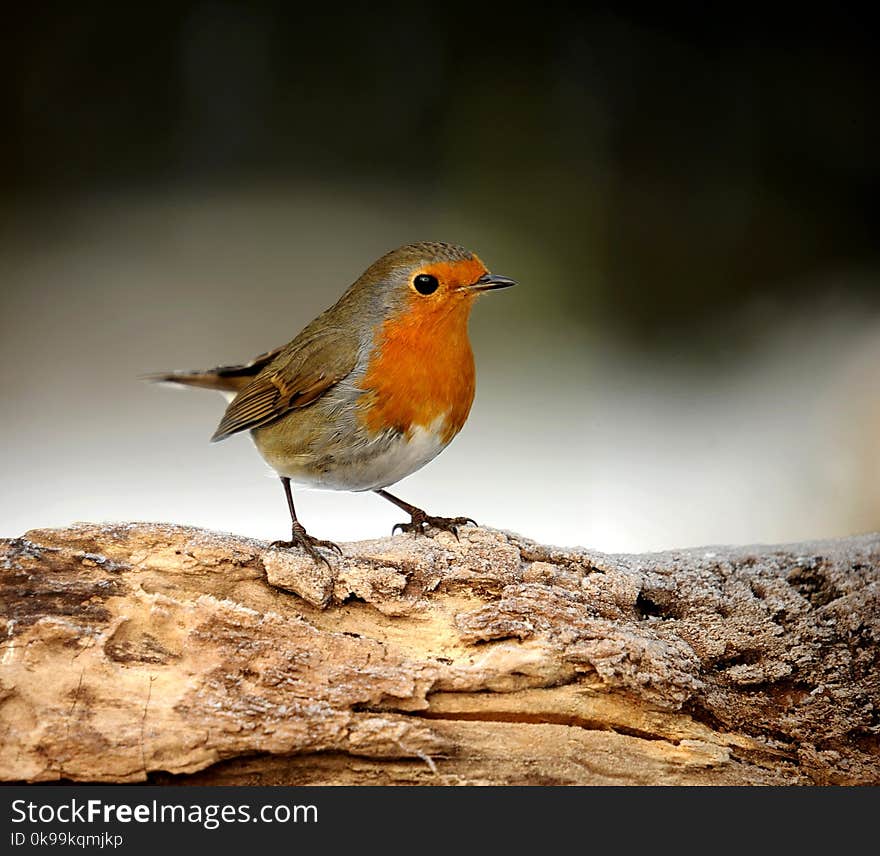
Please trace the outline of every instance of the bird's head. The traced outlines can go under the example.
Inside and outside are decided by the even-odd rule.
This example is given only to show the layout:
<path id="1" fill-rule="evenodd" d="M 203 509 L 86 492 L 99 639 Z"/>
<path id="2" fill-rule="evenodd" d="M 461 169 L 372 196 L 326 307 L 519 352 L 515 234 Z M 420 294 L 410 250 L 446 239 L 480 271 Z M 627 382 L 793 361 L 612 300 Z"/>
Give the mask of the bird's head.
<path id="1" fill-rule="evenodd" d="M 514 280 L 490 272 L 477 255 L 459 246 L 437 242 L 420 242 L 403 246 L 385 255 L 368 268 L 352 288 L 352 294 L 368 302 L 373 312 L 386 320 L 394 319 L 408 324 L 432 327 L 452 316 L 466 322 L 472 302 L 482 292 L 514 286 Z"/>

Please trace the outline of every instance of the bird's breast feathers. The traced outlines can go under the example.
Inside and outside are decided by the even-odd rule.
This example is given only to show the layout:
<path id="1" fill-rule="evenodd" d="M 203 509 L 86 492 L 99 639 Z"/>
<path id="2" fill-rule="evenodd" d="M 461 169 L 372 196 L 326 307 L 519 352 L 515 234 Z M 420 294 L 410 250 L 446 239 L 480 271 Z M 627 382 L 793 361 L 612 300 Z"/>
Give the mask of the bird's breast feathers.
<path id="1" fill-rule="evenodd" d="M 467 330 L 467 322 L 471 301 L 465 299 L 447 311 L 432 317 L 419 317 L 413 313 L 388 321 L 379 328 L 360 385 L 364 393 L 357 404 L 362 425 L 375 434 L 391 428 L 409 435 L 419 428 L 427 430 L 439 424 L 446 444 L 461 430 L 469 414 L 475 392 L 475 367 Z"/>

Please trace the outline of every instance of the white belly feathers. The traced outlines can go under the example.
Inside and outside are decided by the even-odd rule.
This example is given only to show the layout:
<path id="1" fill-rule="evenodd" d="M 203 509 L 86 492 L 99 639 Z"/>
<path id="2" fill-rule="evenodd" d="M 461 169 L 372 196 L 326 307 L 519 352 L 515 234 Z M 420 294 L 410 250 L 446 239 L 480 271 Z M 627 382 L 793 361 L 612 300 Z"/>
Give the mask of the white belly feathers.
<path id="1" fill-rule="evenodd" d="M 276 462 L 270 462 L 279 474 L 290 477 L 295 483 L 314 488 L 355 491 L 375 490 L 389 486 L 413 473 L 432 460 L 448 445 L 449 440 L 444 438 L 446 418 L 444 413 L 427 428 L 416 426 L 408 437 L 402 434 L 370 444 L 358 450 L 357 454 L 346 460 L 337 459 L 332 466 L 315 469 L 313 458 L 298 460 L 285 460 L 280 468 Z"/>

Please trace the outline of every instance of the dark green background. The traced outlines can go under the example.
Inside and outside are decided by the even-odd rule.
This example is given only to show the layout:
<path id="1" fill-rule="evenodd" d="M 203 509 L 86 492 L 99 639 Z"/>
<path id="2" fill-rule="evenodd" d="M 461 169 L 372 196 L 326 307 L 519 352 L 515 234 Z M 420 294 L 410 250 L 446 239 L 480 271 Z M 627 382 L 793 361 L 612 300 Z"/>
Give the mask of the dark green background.
<path id="1" fill-rule="evenodd" d="M 473 323 L 479 390 L 472 420 L 454 447 L 413 480 L 412 501 L 561 542 L 633 548 L 836 534 L 879 526 L 880 253 L 874 218 L 879 179 L 876 33 L 867 18 L 844 8 L 745 13 L 738 7 L 643 12 L 551 2 L 527 8 L 478 4 L 185 3 L 20 5 L 5 11 L 0 59 L 0 292 L 7 532 L 86 516 L 168 518 L 281 537 L 286 509 L 246 443 L 205 446 L 221 412 L 220 400 L 142 387 L 133 379 L 142 372 L 241 361 L 291 338 L 380 254 L 412 239 L 463 242 L 521 286 L 480 302 Z M 364 517 L 365 498 L 343 511 L 320 498 L 311 517 L 320 535 L 383 533 L 394 519 Z M 474 462 L 486 466 L 486 484 L 472 485 Z M 70 481 L 86 485 L 71 495 L 57 488 Z"/>

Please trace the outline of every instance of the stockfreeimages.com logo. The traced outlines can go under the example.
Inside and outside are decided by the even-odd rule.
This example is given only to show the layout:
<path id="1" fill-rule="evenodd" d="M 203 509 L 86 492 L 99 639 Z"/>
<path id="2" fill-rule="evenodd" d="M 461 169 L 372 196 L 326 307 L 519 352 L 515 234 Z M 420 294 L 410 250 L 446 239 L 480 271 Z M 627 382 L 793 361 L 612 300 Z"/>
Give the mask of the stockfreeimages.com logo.
<path id="1" fill-rule="evenodd" d="M 163 804 L 155 800 L 148 803 L 130 804 L 111 804 L 99 799 L 79 800 L 73 798 L 68 802 L 59 805 L 41 804 L 19 799 L 11 802 L 12 823 L 167 823 L 198 824 L 209 830 L 218 829 L 222 823 L 318 823 L 318 812 L 316 805 L 293 805 L 281 804 L 252 807 L 248 804 L 220 804 L 198 805 Z"/>

